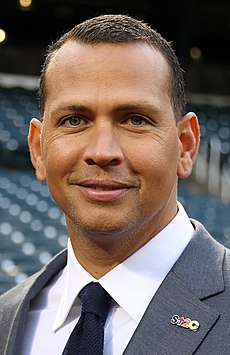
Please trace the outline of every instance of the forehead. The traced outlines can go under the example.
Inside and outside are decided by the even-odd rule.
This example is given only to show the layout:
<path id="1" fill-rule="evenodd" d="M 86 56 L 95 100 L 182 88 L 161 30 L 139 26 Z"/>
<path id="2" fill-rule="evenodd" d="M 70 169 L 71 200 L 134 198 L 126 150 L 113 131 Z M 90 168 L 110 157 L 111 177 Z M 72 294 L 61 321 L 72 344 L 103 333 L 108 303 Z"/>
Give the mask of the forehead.
<path id="1" fill-rule="evenodd" d="M 111 43 L 87 44 L 77 42 L 73 40 L 69 40 L 54 54 L 47 68 L 47 76 L 53 71 L 60 70 L 62 66 L 67 66 L 74 61 L 79 67 L 87 64 L 100 65 L 100 63 L 109 63 L 115 66 L 117 65 L 121 67 L 125 66 L 127 63 L 131 65 L 137 65 L 141 71 L 144 68 L 151 72 L 156 67 L 164 72 L 166 76 L 170 73 L 169 66 L 164 57 L 158 50 L 146 43 L 141 41 L 118 43 Z M 132 68 L 130 65 L 130 72 Z"/>
<path id="2" fill-rule="evenodd" d="M 108 93 L 112 96 L 117 96 L 122 92 L 125 97 L 132 96 L 134 99 L 138 97 L 148 95 L 156 98 L 160 97 L 168 102 L 170 101 L 169 84 L 169 66 L 162 54 L 154 48 L 143 42 L 117 43 L 113 44 L 107 43 L 93 45 L 80 43 L 71 40 L 65 43 L 54 55 L 49 65 L 46 76 L 46 102 L 49 98 L 49 104 L 52 100 L 69 95 L 77 94 L 79 98 L 86 95 L 97 94 L 104 92 L 107 96 L 103 96 L 108 98 Z"/>

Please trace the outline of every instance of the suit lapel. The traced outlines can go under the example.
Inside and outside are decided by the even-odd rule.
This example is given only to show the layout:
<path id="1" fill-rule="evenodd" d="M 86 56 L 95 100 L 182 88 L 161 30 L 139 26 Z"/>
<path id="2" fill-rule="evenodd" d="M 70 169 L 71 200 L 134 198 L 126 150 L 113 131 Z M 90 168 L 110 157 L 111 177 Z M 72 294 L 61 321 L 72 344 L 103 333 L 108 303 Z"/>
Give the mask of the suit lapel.
<path id="1" fill-rule="evenodd" d="M 150 303 L 142 319 L 124 353 L 124 355 L 140 354 L 150 355 L 160 355 L 181 354 L 185 353 L 188 355 L 194 354 L 196 350 L 211 329 L 218 320 L 220 314 L 215 310 L 206 305 L 203 299 L 214 295 L 224 290 L 223 272 L 222 271 L 224 255 L 224 248 L 212 239 L 201 225 L 193 220 L 196 230 L 195 235 L 185 250 L 163 282 Z M 201 324 L 196 332 L 171 323 L 170 320 L 175 315 L 197 321 Z"/>
<path id="2" fill-rule="evenodd" d="M 9 317 L 5 319 L 6 325 L 11 325 L 8 335 L 8 337 L 4 340 L 7 344 L 2 347 L 6 350 L 5 354 L 10 354 L 15 355 L 20 353 L 20 347 L 22 342 L 24 329 L 26 322 L 30 304 L 31 300 L 35 298 L 40 291 L 66 264 L 66 251 L 63 251 L 51 260 L 49 264 L 36 274 L 31 277 L 23 283 L 16 288 L 9 291 L 10 293 L 10 299 L 14 300 L 15 306 L 12 303 L 12 312 L 7 315 Z M 7 292 L 3 297 L 7 297 Z"/>

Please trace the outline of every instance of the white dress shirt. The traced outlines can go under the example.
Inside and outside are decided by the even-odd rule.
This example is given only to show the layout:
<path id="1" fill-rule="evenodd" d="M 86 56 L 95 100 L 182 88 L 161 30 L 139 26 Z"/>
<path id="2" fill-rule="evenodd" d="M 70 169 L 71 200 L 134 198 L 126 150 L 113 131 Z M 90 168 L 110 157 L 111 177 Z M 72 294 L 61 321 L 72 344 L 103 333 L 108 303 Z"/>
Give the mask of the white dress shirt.
<path id="1" fill-rule="evenodd" d="M 68 244 L 68 252 L 67 265 L 55 278 L 36 298 L 31 305 L 26 326 L 21 355 L 39 355 L 43 354 L 56 355 L 61 355 L 69 336 L 78 320 L 81 312 L 81 304 L 77 295 L 84 286 L 92 281 L 98 281 L 111 296 L 114 300 L 105 324 L 105 334 L 104 355 L 121 355 L 124 351 L 149 304 L 152 298 L 162 282 L 191 239 L 194 229 L 182 205 L 178 203 L 179 209 L 177 215 L 165 228 L 134 254 L 98 280 L 94 279 L 79 263 L 75 257 L 70 240 Z"/>

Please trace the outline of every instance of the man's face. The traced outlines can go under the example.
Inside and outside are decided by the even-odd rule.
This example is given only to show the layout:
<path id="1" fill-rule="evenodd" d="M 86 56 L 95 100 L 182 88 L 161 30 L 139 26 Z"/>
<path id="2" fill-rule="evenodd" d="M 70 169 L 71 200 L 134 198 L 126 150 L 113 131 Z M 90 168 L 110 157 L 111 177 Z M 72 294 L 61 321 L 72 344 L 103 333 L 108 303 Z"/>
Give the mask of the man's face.
<path id="1" fill-rule="evenodd" d="M 42 180 L 47 180 L 50 191 L 57 203 L 65 213 L 70 234 L 77 232 L 92 236 L 133 235 L 140 233 L 147 240 L 165 226 L 176 215 L 176 189 L 182 147 L 169 94 L 169 67 L 161 54 L 146 44 L 139 43 L 87 45 L 71 42 L 65 44 L 54 57 L 49 67 L 47 75 L 47 95 L 45 105 L 44 119 L 41 130 L 41 160 L 37 167 L 37 176 Z M 38 122 L 35 129 L 40 130 Z"/>

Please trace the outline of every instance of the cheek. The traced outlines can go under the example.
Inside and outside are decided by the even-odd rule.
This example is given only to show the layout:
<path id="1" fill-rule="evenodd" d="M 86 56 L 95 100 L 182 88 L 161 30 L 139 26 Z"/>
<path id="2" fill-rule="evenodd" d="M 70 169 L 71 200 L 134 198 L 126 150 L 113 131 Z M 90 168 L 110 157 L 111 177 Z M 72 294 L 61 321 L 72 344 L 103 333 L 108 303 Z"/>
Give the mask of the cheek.
<path id="1" fill-rule="evenodd" d="M 131 148 L 128 155 L 130 164 L 135 172 L 141 175 L 145 176 L 149 178 L 149 180 L 158 178 L 160 179 L 166 175 L 166 177 L 172 174 L 176 175 L 177 168 L 179 160 L 179 147 L 176 140 L 174 143 L 167 143 L 171 141 L 160 142 L 152 141 L 141 144 L 137 144 Z"/>
<path id="2" fill-rule="evenodd" d="M 171 195 L 172 191 L 174 190 L 177 183 L 177 170 L 179 158 L 179 150 L 177 144 L 147 144 L 141 149 L 136 148 L 132 155 L 136 157 L 132 162 L 132 166 L 135 170 L 135 171 L 139 176 L 141 184 L 140 195 L 141 200 L 145 203 L 144 209 L 148 203 L 151 206 L 166 198 Z"/>
<path id="3" fill-rule="evenodd" d="M 71 137 L 66 138 L 57 137 L 59 138 L 48 139 L 44 142 L 43 153 L 47 175 L 53 174 L 58 175 L 64 175 L 72 169 L 77 163 L 79 159 L 80 154 L 80 150 L 78 146 Z"/>

